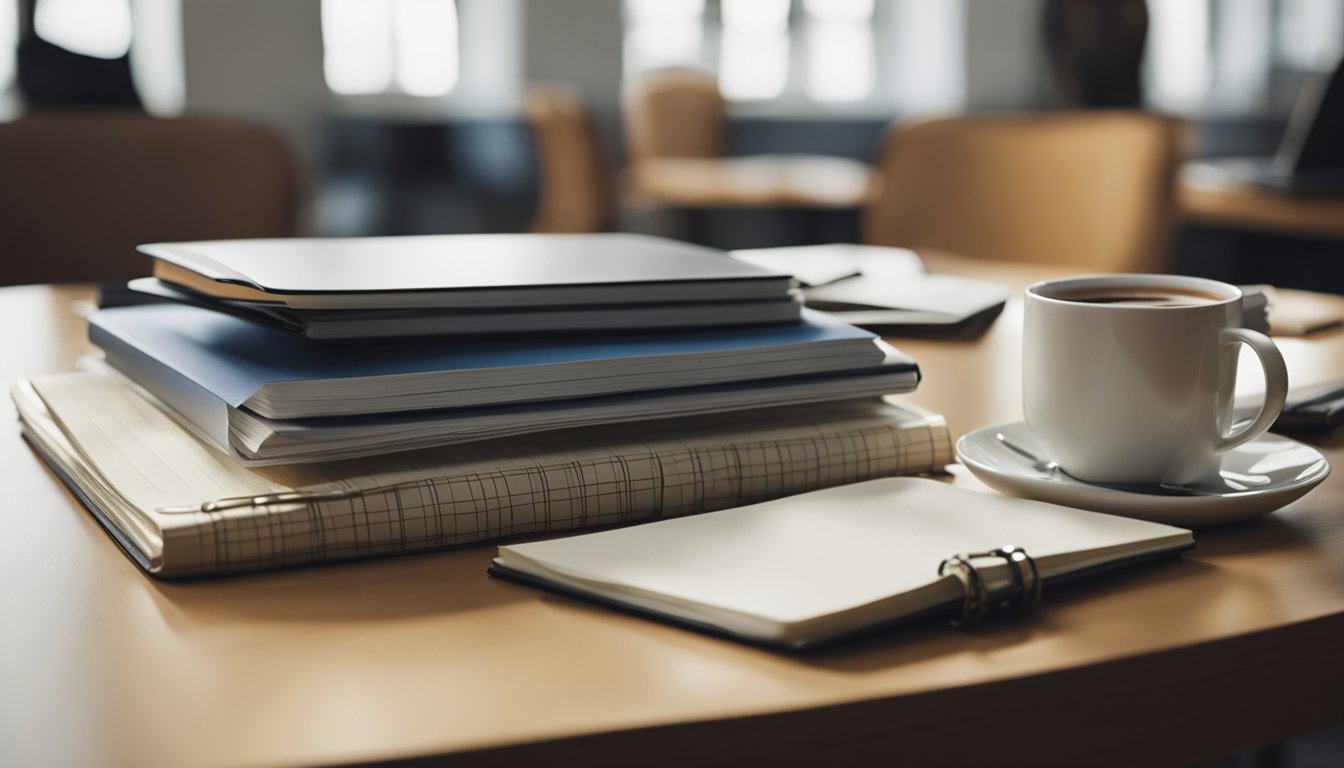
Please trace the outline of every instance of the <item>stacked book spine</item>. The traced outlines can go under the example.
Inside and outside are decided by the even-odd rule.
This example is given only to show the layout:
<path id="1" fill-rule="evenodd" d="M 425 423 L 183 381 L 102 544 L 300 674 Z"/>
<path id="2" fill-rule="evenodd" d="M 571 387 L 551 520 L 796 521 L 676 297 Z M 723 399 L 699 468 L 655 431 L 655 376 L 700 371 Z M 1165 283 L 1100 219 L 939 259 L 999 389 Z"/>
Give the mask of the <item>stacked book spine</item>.
<path id="1" fill-rule="evenodd" d="M 938 471 L 951 460 L 950 440 L 941 418 L 881 401 L 881 395 L 912 390 L 920 379 L 915 362 L 871 333 L 796 307 L 787 277 L 681 244 L 617 235 L 582 239 L 517 236 L 359 241 L 257 241 L 152 246 L 161 304 L 101 309 L 90 317 L 90 338 L 105 354 L 82 362 L 82 372 L 23 381 L 13 392 L 28 438 L 144 569 L 163 576 L 212 574 L 399 553 L 698 513 L 881 476 Z M 669 327 L 590 331 L 479 333 L 484 318 L 501 311 L 543 326 L 571 309 L 622 319 L 643 295 L 658 296 Z M 384 302 L 405 329 L 422 329 L 416 318 L 453 323 L 471 317 L 452 334 L 429 337 L 419 331 L 372 341 L 363 330 L 343 340 L 320 340 L 302 332 L 307 320 L 347 315 L 355 326 L 376 320 Z M 543 277 L 532 281 L 476 265 L 454 285 L 443 265 L 415 270 L 438 247 L 502 255 L 506 267 L 528 266 Z M 704 328 L 702 305 L 717 307 L 727 297 L 745 307 L 762 304 L 726 326 Z M 341 269 L 381 283 L 376 291 L 339 284 Z M 564 281 L 555 262 L 564 260 L 590 283 Z M 293 282 L 302 274 L 321 275 L 305 293 Z M 295 321 L 286 329 L 264 319 L 278 312 Z M 337 268 L 314 259 L 328 248 Z M 376 255 L 387 274 L 367 271 Z M 619 268 L 620 281 L 601 277 Z"/>
<path id="2" fill-rule="evenodd" d="M 131 556 L 151 573 L 167 577 L 217 574 L 402 553 L 646 521 L 733 507 L 816 489 L 887 476 L 936 472 L 953 460 L 951 437 L 941 416 L 878 400 L 829 404 L 801 414 L 791 409 L 770 409 L 695 419 L 570 430 L 346 461 L 249 469 L 190 435 L 158 404 L 102 375 L 77 373 L 33 378 L 13 392 L 27 438 L 100 517 Z"/>

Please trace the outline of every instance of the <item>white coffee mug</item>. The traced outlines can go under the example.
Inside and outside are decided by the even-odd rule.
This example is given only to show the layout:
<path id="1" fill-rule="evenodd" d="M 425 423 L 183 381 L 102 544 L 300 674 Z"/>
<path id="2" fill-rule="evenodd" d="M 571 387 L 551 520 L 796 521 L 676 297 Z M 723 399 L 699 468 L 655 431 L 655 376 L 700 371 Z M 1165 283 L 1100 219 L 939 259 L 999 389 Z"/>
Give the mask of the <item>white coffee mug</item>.
<path id="1" fill-rule="evenodd" d="M 1241 289 L 1218 281 L 1183 276 L 1126 274 L 1087 276 L 1041 282 L 1027 288 L 1025 300 L 1024 356 L 1024 403 L 1027 425 L 1044 452 L 1068 474 L 1083 481 L 1112 484 L 1188 484 L 1217 471 L 1221 454 L 1259 436 L 1273 424 L 1284 404 L 1288 385 L 1286 368 L 1279 350 L 1267 336 L 1243 327 Z M 1265 396 L 1258 414 L 1248 425 L 1233 429 L 1233 400 L 1239 348 L 1244 343 L 1258 356 L 1265 377 Z"/>

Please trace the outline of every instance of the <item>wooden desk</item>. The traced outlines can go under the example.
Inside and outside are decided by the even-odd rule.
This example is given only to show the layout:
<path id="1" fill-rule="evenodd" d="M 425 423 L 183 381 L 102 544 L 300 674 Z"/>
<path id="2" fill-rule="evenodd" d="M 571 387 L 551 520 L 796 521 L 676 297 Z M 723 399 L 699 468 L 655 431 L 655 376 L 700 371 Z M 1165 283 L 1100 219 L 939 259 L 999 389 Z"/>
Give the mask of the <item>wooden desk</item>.
<path id="1" fill-rule="evenodd" d="M 1339 240 L 1344 238 L 1344 195 L 1311 195 L 1293 196 L 1274 192 L 1232 179 L 1215 167 L 1199 163 L 1187 163 L 1182 170 L 1177 191 L 1178 208 L 1186 220 L 1209 225 Z"/>
<path id="2" fill-rule="evenodd" d="M 845 158 L 807 155 L 765 155 L 727 158 L 675 158 L 646 160 L 630 166 L 627 185 L 636 204 L 694 208 L 730 208 L 753 207 L 798 208 L 858 208 L 870 200 L 877 190 L 878 178 L 867 164 Z"/>
<path id="3" fill-rule="evenodd" d="M 491 547 L 207 581 L 159 583 L 142 575 L 9 427 L 0 447 L 6 528 L 0 546 L 0 764 L 177 766 L 322 764 L 453 755 L 463 764 L 677 765 L 808 764 L 964 764 L 970 755 L 1012 764 L 1182 764 L 1266 743 L 1344 720 L 1344 475 L 1341 470 L 1305 499 L 1259 522 L 1197 533 L 1198 549 L 1177 561 L 1049 594 L 1035 619 L 964 634 L 933 624 L 889 631 L 810 655 L 785 656 L 614 613 L 485 577 Z M 912 400 L 943 410 L 956 431 L 1018 416 L 1019 304 L 1012 304 L 985 338 L 972 342 L 902 342 L 924 366 L 926 382 Z M 83 324 L 67 310 L 83 288 L 0 288 L 0 320 L 8 332 L 0 367 L 4 379 L 69 368 L 83 349 Z M 1302 380 L 1344 376 L 1344 333 L 1281 342 L 1290 370 Z M 1024 283 L 1051 271 L 931 259 L 933 269 Z M 975 480 L 958 471 L 953 482 L 975 488 Z M 6 398 L 0 416 L 12 423 L 13 409 Z M 1344 447 L 1327 449 L 1338 467 Z"/>

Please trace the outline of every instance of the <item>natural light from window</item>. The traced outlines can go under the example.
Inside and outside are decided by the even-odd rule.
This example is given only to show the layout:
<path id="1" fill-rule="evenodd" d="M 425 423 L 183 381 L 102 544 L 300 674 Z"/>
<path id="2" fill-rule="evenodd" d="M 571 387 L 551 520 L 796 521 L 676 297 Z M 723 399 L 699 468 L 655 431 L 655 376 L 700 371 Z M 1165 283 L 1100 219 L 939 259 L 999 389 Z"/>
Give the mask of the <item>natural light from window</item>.
<path id="1" fill-rule="evenodd" d="M 322 0 L 322 30 L 324 46 L 324 73 L 328 86 L 336 93 L 354 95 L 399 92 L 421 97 L 438 97 L 450 93 L 458 82 L 459 68 L 457 7 L 454 0 Z"/>
<path id="2" fill-rule="evenodd" d="M 1257 0 L 1223 0 L 1212 18 L 1210 83 L 1201 106 L 1208 110 L 1226 113 L 1243 113 L 1255 111 L 1263 104 L 1269 89 L 1273 36 L 1266 31 L 1274 29 L 1273 8 L 1270 3 Z M 1224 55 L 1231 50 L 1236 55 Z"/>
<path id="3" fill-rule="evenodd" d="M 624 54 L 627 67 L 634 71 L 644 71 L 661 67 L 700 64 L 704 54 L 704 0 L 626 0 L 627 23 L 624 41 Z"/>
<path id="4" fill-rule="evenodd" d="M 181 113 L 185 105 L 185 65 L 184 60 L 181 0 L 135 0 L 132 7 L 134 32 L 130 62 L 137 90 L 146 109 L 154 115 L 167 116 Z"/>
<path id="5" fill-rule="evenodd" d="M 874 91 L 875 65 L 873 35 L 871 27 L 875 0 L 806 0 L 804 7 L 807 18 L 805 43 L 807 52 L 806 78 L 803 88 L 809 97 L 820 102 L 843 102 L 864 100 Z"/>
<path id="6" fill-rule="evenodd" d="M 719 85 L 725 97 L 734 100 L 762 100 L 774 98 L 783 93 L 788 80 L 790 43 L 789 32 L 790 0 L 720 0 L 722 34 L 720 42 Z"/>
<path id="7" fill-rule="evenodd" d="M 397 57 L 397 80 L 402 89 L 410 95 L 429 97 L 444 95 L 452 90 L 458 79 L 458 59 L 457 55 L 458 25 L 455 3 L 450 0 L 397 0 L 395 17 L 395 46 Z M 453 41 L 451 45 L 444 43 L 448 40 Z"/>
<path id="8" fill-rule="evenodd" d="M 1280 59 L 1285 63 L 1303 70 L 1329 70 L 1344 52 L 1344 0 L 1280 0 L 1281 19 L 1278 28 L 1278 47 Z"/>
<path id="9" fill-rule="evenodd" d="M 850 104 L 871 101 L 878 90 L 878 53 L 875 41 L 879 3 L 875 0 L 625 0 L 624 66 L 628 75 L 668 66 L 692 66 L 715 73 L 723 96 L 730 101 L 798 105 L 805 103 Z M 960 8 L 959 0 L 938 0 L 930 9 L 949 2 Z"/>
<path id="10" fill-rule="evenodd" d="M 33 18 L 35 32 L 43 39 L 73 52 L 108 59 L 119 57 L 129 52 L 132 38 L 131 10 L 128 0 L 41 0 L 37 5 Z"/>
<path id="11" fill-rule="evenodd" d="M 4 94 L 13 84 L 16 73 L 16 63 L 15 52 L 18 40 L 18 0 L 0 0 L 0 94 Z"/>
<path id="12" fill-rule="evenodd" d="M 1149 4 L 1150 19 L 1147 56 L 1149 101 L 1155 107 L 1177 111 L 1191 111 L 1199 106 L 1208 87 L 1211 74 L 1209 47 L 1210 22 L 1208 3 L 1204 0 L 1171 0 Z"/>

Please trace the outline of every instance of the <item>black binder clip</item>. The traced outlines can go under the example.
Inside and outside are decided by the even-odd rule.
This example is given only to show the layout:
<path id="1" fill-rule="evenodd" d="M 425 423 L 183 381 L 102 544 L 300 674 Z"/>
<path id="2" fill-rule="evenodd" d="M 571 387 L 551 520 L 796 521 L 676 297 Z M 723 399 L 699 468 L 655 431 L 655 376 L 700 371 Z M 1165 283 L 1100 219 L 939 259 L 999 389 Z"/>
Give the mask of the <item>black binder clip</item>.
<path id="1" fill-rule="evenodd" d="M 952 574 L 961 582 L 964 594 L 960 615 L 948 621 L 953 627 L 966 628 L 977 626 L 990 611 L 1015 616 L 1030 612 L 1039 604 L 1041 589 L 1039 573 L 1034 559 L 1021 548 L 1009 545 L 986 552 L 954 555 L 941 563 L 938 570 L 940 576 Z M 973 560 L 993 557 L 1007 561 L 1012 579 L 1011 588 L 992 595 L 984 578 Z"/>

